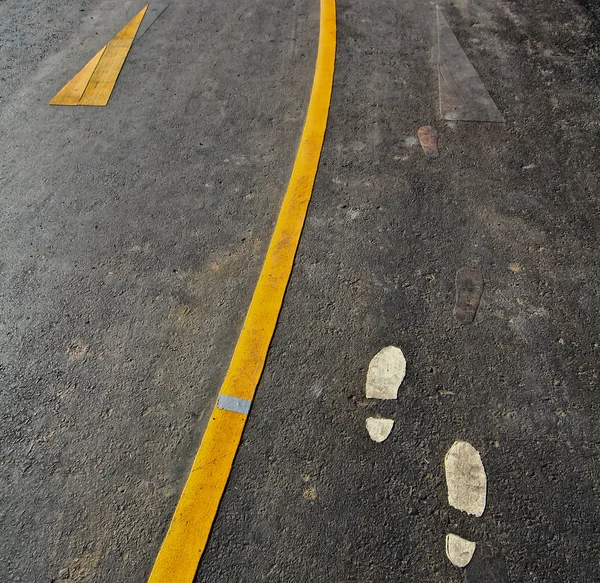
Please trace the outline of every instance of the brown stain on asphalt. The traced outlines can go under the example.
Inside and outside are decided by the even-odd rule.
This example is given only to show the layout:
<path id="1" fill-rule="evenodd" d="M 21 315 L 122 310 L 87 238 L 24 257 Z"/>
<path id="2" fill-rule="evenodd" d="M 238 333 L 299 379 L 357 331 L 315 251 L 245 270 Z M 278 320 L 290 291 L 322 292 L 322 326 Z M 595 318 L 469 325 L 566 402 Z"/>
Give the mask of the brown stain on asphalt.
<path id="1" fill-rule="evenodd" d="M 307 488 L 303 489 L 303 498 L 312 502 L 316 501 L 317 497 L 317 492 L 316 487 L 312 486 Z"/>
<path id="2" fill-rule="evenodd" d="M 67 348 L 66 351 L 69 361 L 75 361 L 82 360 L 88 352 L 89 347 L 78 340 L 74 340 Z"/>

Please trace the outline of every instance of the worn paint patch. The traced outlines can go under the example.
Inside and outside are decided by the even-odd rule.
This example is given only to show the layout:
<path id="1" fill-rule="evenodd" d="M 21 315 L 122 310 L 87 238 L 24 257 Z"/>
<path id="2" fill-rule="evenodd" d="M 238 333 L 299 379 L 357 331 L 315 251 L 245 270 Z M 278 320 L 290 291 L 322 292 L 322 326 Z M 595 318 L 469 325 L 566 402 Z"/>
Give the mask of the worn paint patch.
<path id="1" fill-rule="evenodd" d="M 483 279 L 480 273 L 474 269 L 466 268 L 462 268 L 457 271 L 456 278 L 456 297 L 453 312 L 456 319 L 460 324 L 465 325 L 469 324 L 473 322 L 478 308 L 483 291 Z"/>
<path id="2" fill-rule="evenodd" d="M 389 346 L 384 348 L 371 360 L 367 374 L 366 393 L 366 398 L 389 399 L 396 399 L 399 387 L 405 377 L 406 369 L 406 361 L 402 351 L 398 348 L 393 346 Z"/>
<path id="3" fill-rule="evenodd" d="M 304 487 L 302 494 L 303 498 L 312 502 L 316 501 L 318 496 L 316 487 L 314 486 L 310 486 L 305 488 Z"/>
<path id="4" fill-rule="evenodd" d="M 430 158 L 436 158 L 439 156 L 438 145 L 438 133 L 436 129 L 431 126 L 423 126 L 418 129 L 417 134 L 424 153 Z"/>
<path id="5" fill-rule="evenodd" d="M 449 533 L 446 537 L 446 553 L 448 558 L 452 563 L 454 565 L 460 568 L 464 568 L 468 565 L 472 558 L 476 548 L 476 543 L 465 539 L 457 535 Z"/>
<path id="6" fill-rule="evenodd" d="M 394 420 L 389 419 L 370 417 L 366 419 L 366 428 L 371 439 L 378 443 L 385 441 L 390 434 L 394 424 Z"/>
<path id="7" fill-rule="evenodd" d="M 443 119 L 450 120 L 493 122 L 505 122 L 504 118 L 493 101 L 476 71 L 462 48 L 438 6 L 438 57 L 440 110 Z"/>
<path id="8" fill-rule="evenodd" d="M 468 514 L 479 517 L 483 514 L 486 505 L 487 477 L 479 454 L 472 445 L 464 441 L 456 441 L 445 455 L 445 473 L 448 492 L 448 501 L 451 506 Z"/>
<path id="9" fill-rule="evenodd" d="M 85 357 L 88 351 L 89 347 L 81 342 L 76 340 L 74 341 L 67 347 L 66 352 L 70 361 L 74 361 L 81 360 Z"/>

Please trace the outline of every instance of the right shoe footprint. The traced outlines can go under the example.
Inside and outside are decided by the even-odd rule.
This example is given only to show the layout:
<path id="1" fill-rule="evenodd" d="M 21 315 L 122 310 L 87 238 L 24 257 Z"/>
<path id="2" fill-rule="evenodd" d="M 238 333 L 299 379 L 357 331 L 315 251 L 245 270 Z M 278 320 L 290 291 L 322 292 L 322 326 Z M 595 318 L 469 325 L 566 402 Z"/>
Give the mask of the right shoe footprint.
<path id="1" fill-rule="evenodd" d="M 448 494 L 448 503 L 453 507 L 468 514 L 478 517 L 482 516 L 485 509 L 487 489 L 487 477 L 479 453 L 466 441 L 456 441 L 448 451 L 445 457 L 445 471 Z M 463 538 L 455 534 L 449 533 L 446 537 L 446 553 L 450 561 L 456 566 L 462 568 L 467 566 L 471 560 L 476 548 L 476 543 Z"/>
<path id="2" fill-rule="evenodd" d="M 448 494 L 448 503 L 454 508 L 476 517 L 482 517 L 486 506 L 487 490 L 487 476 L 479 454 L 472 445 L 464 441 L 456 441 L 448 451 L 445 457 L 445 471 Z M 446 537 L 446 554 L 450 561 L 459 568 L 466 568 L 466 583 L 504 583 L 508 581 L 504 559 L 494 548 L 468 540 L 450 532 Z"/>

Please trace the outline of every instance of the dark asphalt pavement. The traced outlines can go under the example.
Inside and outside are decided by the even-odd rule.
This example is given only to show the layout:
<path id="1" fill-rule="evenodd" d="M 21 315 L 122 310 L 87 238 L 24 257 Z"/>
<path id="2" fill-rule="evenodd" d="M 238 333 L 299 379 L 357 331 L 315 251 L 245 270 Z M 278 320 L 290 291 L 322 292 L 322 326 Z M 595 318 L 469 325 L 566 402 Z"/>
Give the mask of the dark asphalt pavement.
<path id="1" fill-rule="evenodd" d="M 600 24 L 577 0 L 460 0 L 442 5 L 448 22 L 506 120 L 505 124 L 442 122 L 437 104 L 435 3 L 338 0 L 338 53 L 329 124 L 313 197 L 278 327 L 226 492 L 196 582 L 458 582 L 464 577 L 444 556 L 444 539 L 448 531 L 493 547 L 505 557 L 509 582 L 579 583 L 600 580 L 600 437 L 599 232 Z M 49 107 L 48 100 L 143 6 L 133 2 L 2 1 L 0 7 L 0 196 L 0 574 L 5 582 L 142 582 L 147 579 L 212 408 L 248 306 L 294 160 L 310 92 L 318 39 L 319 6 L 315 0 L 285 3 L 274 0 L 172 3 L 131 51 L 107 108 Z M 480 453 L 489 479 L 487 509 L 478 519 L 448 506 L 443 469 L 444 454 L 456 439 L 468 440 Z M 364 399 L 366 373 L 371 358 L 387 344 L 402 347 L 408 370 L 396 402 Z M 453 318 L 455 273 L 462 266 L 480 271 L 485 289 L 474 324 L 460 327 Z M 368 438 L 364 419 L 381 414 L 396 421 L 390 437 L 379 445 Z M 440 158 L 427 159 L 417 142 L 417 128 L 428 123 L 438 130 Z"/>

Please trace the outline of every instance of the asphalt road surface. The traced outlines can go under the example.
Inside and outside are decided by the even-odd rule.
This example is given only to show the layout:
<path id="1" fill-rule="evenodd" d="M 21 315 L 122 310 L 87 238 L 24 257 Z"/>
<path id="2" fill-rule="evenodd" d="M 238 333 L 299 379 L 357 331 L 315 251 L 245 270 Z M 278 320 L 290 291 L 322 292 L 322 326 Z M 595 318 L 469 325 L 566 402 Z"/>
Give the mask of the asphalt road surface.
<path id="1" fill-rule="evenodd" d="M 435 2 L 338 0 L 336 68 L 328 127 L 308 217 L 266 367 L 196 582 L 457 582 L 466 576 L 446 559 L 443 539 L 451 532 L 495 549 L 506 561 L 505 582 L 589 583 L 600 580 L 600 323 L 599 262 L 600 24 L 593 8 L 572 0 L 458 0 L 441 4 L 450 25 L 507 123 L 447 122 L 439 114 Z M 172 3 L 131 50 L 107 107 L 51 107 L 47 103 L 70 78 L 144 6 L 136 1 L 1 0 L 0 11 L 0 574 L 4 582 L 146 582 L 203 434 L 250 302 L 294 161 L 310 95 L 319 35 L 319 3 L 315 0 L 180 1 Z M 479 452 L 488 477 L 487 506 L 482 517 L 469 516 L 448 506 L 443 457 L 455 440 L 469 441 Z M 396 401 L 365 399 L 365 380 L 370 360 L 388 344 L 402 348 L 408 367 Z M 484 279 L 483 295 L 473 324 L 459 325 L 453 315 L 456 271 L 464 266 L 477 270 Z M 364 419 L 379 415 L 396 420 L 390 436 L 380 444 L 369 439 Z M 439 159 L 426 158 L 417 138 L 418 127 L 431 124 L 439 131 Z"/>

